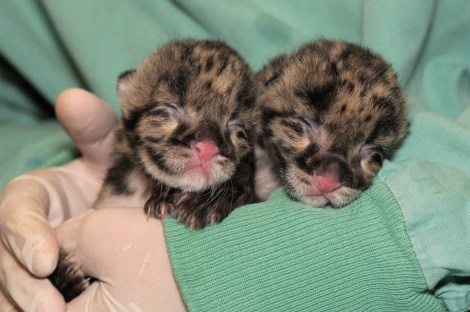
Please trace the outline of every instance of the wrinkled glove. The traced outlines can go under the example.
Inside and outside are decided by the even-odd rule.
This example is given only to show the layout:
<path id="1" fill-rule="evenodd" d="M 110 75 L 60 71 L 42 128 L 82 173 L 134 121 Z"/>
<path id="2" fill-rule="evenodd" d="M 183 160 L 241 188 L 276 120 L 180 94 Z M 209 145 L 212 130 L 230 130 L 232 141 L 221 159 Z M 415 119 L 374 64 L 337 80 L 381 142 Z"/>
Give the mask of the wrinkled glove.
<path id="1" fill-rule="evenodd" d="M 93 312 L 108 311 L 185 311 L 185 307 L 172 274 L 169 257 L 166 248 L 163 232 L 162 222 L 154 218 L 148 218 L 140 207 L 121 207 L 90 210 L 68 220 L 57 228 L 57 236 L 59 241 L 75 263 L 79 263 L 85 276 L 90 276 L 96 279 L 82 294 L 70 302 L 67 306 L 67 311 Z"/>
<path id="2" fill-rule="evenodd" d="M 109 162 L 109 155 L 112 146 L 116 116 L 108 105 L 91 93 L 78 89 L 69 89 L 60 94 L 56 103 L 56 113 L 64 128 L 82 153 L 82 157 L 60 167 L 31 171 L 11 181 L 5 189 L 0 200 L 0 284 L 3 294 L 0 294 L 0 311 L 43 311 L 52 312 L 65 310 L 65 304 L 62 297 L 46 278 L 55 268 L 57 261 L 59 248 L 52 227 L 73 215 L 87 210 L 94 201 L 98 193 Z"/>

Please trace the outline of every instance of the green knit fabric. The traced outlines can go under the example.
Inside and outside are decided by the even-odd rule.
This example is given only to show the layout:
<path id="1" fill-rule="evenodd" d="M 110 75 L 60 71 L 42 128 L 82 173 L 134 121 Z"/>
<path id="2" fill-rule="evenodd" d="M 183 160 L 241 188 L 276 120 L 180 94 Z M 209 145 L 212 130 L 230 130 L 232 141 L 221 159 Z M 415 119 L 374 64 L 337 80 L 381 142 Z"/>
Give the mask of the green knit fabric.
<path id="1" fill-rule="evenodd" d="M 220 224 L 203 230 L 191 232 L 172 218 L 166 219 L 164 223 L 165 235 L 175 277 L 189 311 L 446 311 L 439 301 L 429 292 L 406 232 L 401 210 L 386 185 L 377 179 L 371 188 L 352 204 L 340 210 L 312 208 L 290 200 L 281 189 L 274 191 L 267 202 L 242 207 L 236 210 Z"/>

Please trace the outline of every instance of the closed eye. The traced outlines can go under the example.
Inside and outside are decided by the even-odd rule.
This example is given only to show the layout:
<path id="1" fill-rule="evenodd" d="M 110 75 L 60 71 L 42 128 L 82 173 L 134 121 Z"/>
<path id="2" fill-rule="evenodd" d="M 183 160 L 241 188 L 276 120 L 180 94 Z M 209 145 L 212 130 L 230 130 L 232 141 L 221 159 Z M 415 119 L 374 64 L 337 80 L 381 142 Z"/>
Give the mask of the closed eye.
<path id="1" fill-rule="evenodd" d="M 242 121 L 238 119 L 233 119 L 228 122 L 227 126 L 230 132 L 230 133 L 235 134 L 238 138 L 242 138 L 246 139 L 246 136 L 245 127 Z"/>
<path id="2" fill-rule="evenodd" d="M 184 112 L 183 108 L 179 105 L 175 103 L 165 103 L 165 106 L 170 109 L 170 110 L 179 114 L 183 114 Z"/>
<path id="3" fill-rule="evenodd" d="M 282 119 L 280 122 L 282 126 L 286 128 L 287 130 L 291 130 L 297 134 L 300 135 L 302 135 L 304 131 L 304 127 L 303 127 L 302 123 L 294 119 Z"/>
<path id="4" fill-rule="evenodd" d="M 145 116 L 156 117 L 162 118 L 165 119 L 178 117 L 183 114 L 184 114 L 184 110 L 178 105 L 174 103 L 158 102 L 156 105 L 156 107 L 146 113 Z"/>
<path id="5" fill-rule="evenodd" d="M 313 129 L 318 127 L 318 124 L 312 120 L 306 118 L 302 116 L 298 116 L 297 118 L 306 126 Z"/>
<path id="6" fill-rule="evenodd" d="M 231 128 L 244 128 L 244 123 L 237 119 L 233 119 L 228 122 L 228 126 L 229 130 Z"/>
<path id="7" fill-rule="evenodd" d="M 304 117 L 300 116 L 293 118 L 283 119 L 281 122 L 282 125 L 290 130 L 294 131 L 297 135 L 303 135 L 305 134 L 310 135 L 314 134 L 314 132 L 318 127 L 316 123 Z"/>
<path id="8" fill-rule="evenodd" d="M 381 146 L 376 144 L 366 144 L 361 147 L 360 152 L 361 159 L 367 159 L 371 162 L 379 164 L 381 166 L 383 162 L 384 156 L 383 150 Z"/>

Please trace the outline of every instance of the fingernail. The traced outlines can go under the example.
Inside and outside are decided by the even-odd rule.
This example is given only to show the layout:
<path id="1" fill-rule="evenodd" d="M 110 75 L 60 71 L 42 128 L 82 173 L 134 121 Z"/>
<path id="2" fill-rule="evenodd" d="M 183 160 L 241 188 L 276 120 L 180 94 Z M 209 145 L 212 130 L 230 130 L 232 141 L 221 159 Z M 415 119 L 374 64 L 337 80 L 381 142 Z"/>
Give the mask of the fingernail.
<path id="1" fill-rule="evenodd" d="M 56 266 L 56 257 L 49 250 L 45 251 L 41 249 L 37 249 L 34 253 L 32 258 L 31 267 L 33 273 L 40 277 L 45 277 L 50 275 L 54 270 Z"/>

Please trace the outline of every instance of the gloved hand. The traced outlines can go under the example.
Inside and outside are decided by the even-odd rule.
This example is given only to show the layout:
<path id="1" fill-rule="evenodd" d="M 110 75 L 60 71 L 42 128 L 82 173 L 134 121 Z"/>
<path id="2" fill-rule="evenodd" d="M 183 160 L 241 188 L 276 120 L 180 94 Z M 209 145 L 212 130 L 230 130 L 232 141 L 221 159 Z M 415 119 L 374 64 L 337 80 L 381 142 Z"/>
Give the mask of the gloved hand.
<path id="1" fill-rule="evenodd" d="M 95 211 L 91 210 L 70 219 L 57 228 L 57 235 L 60 245 L 64 247 L 73 260 L 80 264 L 82 270 L 86 276 L 91 276 L 99 280 L 90 285 L 83 293 L 68 304 L 67 311 L 93 312 L 110 311 L 185 311 L 185 306 L 182 300 L 172 273 L 169 257 L 167 253 L 163 232 L 162 222 L 154 218 L 148 218 L 141 207 L 121 207 L 100 209 Z"/>
<path id="2" fill-rule="evenodd" d="M 88 209 L 95 199 L 99 190 L 109 162 L 109 154 L 111 150 L 116 116 L 108 105 L 91 93 L 78 89 L 68 89 L 59 95 L 56 104 L 56 114 L 64 128 L 82 153 L 81 157 L 63 166 L 54 168 L 31 171 L 11 181 L 5 189 L 0 200 L 0 284 L 3 294 L 0 294 L 0 311 L 64 311 L 65 305 L 62 297 L 46 278 L 55 268 L 58 256 L 58 245 L 52 227 L 73 215 Z"/>

